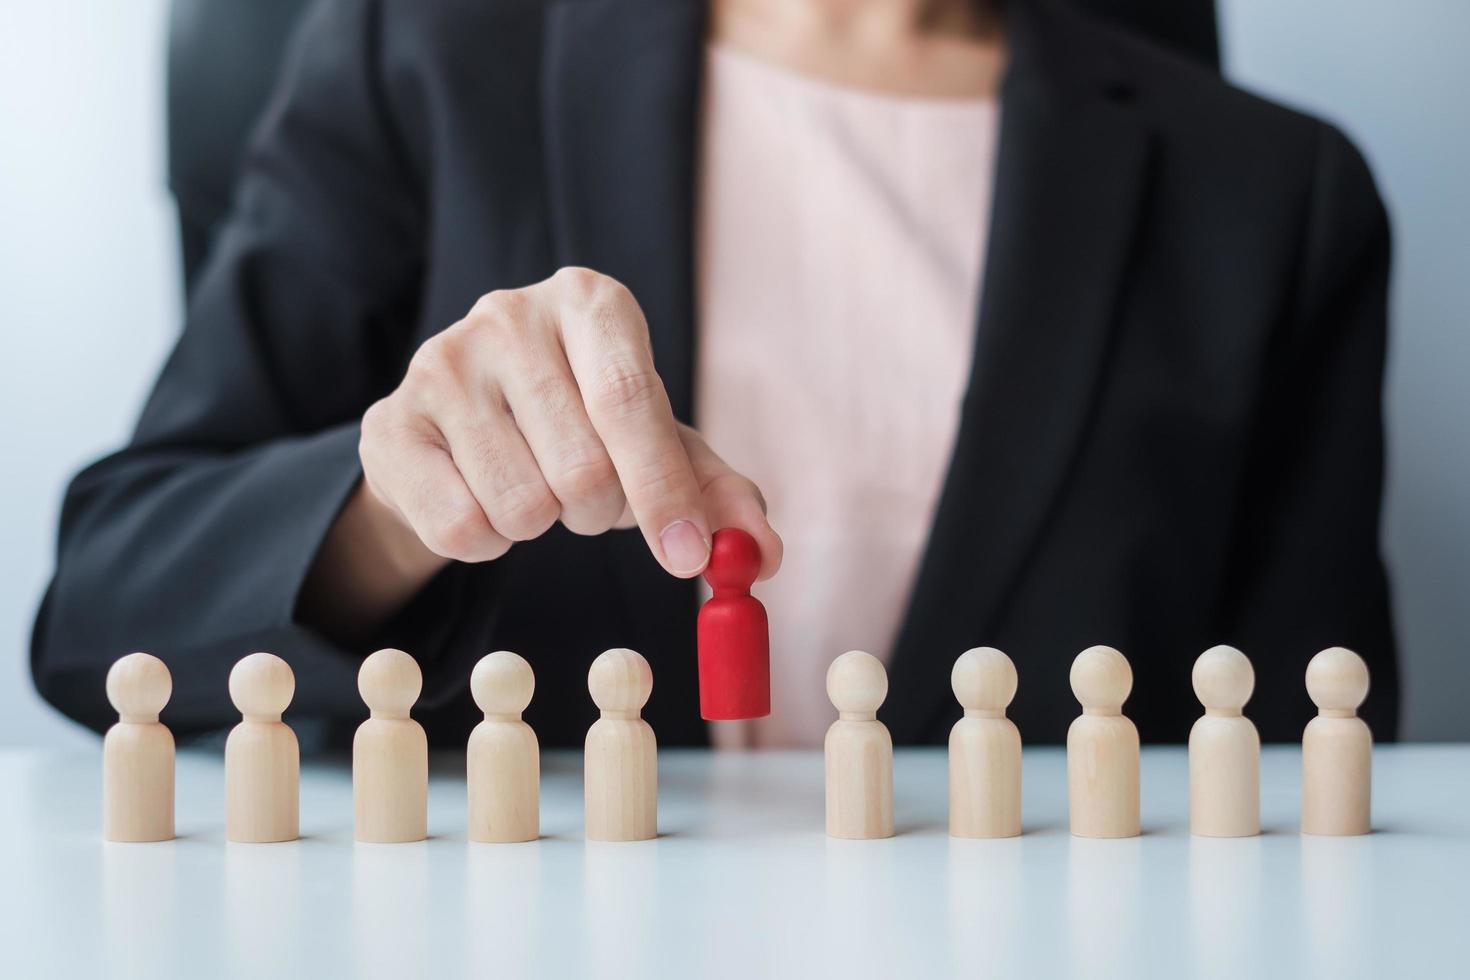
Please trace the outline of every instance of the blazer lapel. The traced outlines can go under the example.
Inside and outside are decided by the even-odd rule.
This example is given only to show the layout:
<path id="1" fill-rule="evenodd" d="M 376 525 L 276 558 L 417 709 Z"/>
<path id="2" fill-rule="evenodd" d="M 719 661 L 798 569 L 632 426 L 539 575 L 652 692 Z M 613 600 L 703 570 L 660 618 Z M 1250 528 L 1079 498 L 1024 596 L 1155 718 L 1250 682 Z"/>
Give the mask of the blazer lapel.
<path id="1" fill-rule="evenodd" d="M 884 715 L 899 741 L 934 740 L 955 708 L 947 680 L 954 658 L 968 647 L 986 643 L 1002 625 L 1007 599 L 1067 481 L 1099 393 L 1118 297 L 1140 204 L 1148 145 L 1146 129 L 1130 110 L 1128 85 L 1099 63 L 1083 37 L 1073 43 L 1063 22 L 1041 5 L 1011 4 L 1011 66 L 1002 90 L 1001 129 L 988 251 L 971 382 L 963 405 L 954 455 L 892 665 L 892 689 L 904 692 Z"/>
<path id="2" fill-rule="evenodd" d="M 559 265 L 582 265 L 617 278 L 633 291 L 648 318 L 656 362 L 678 417 L 688 420 L 692 404 L 694 176 L 704 28 L 704 6 L 691 0 L 652 0 L 643 4 L 616 0 L 566 0 L 548 10 L 544 86 L 544 122 L 551 197 L 550 210 Z"/>
<path id="3" fill-rule="evenodd" d="M 559 266 L 581 265 L 617 278 L 632 291 L 646 315 L 656 364 L 677 417 L 688 422 L 692 411 L 695 163 L 704 31 L 704 4 L 689 0 L 564 0 L 547 11 L 544 59 L 543 111 L 552 237 Z M 703 741 L 708 733 L 698 714 L 695 644 L 696 586 L 663 573 L 637 532 L 613 532 L 599 539 L 626 609 L 625 633 L 606 636 L 605 646 L 633 645 L 650 658 L 658 679 L 646 715 L 666 740 L 676 744 Z M 567 651 L 589 658 L 598 651 Z"/>

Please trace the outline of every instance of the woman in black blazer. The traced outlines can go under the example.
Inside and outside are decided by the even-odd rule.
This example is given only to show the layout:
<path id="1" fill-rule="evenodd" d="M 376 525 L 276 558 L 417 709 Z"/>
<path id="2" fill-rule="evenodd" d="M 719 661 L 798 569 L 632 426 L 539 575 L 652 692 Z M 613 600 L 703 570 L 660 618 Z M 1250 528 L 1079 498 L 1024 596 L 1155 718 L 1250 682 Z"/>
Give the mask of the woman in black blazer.
<path id="1" fill-rule="evenodd" d="M 466 687 L 474 660 L 496 647 L 526 652 L 539 671 L 529 718 L 547 744 L 577 744 L 592 716 L 584 667 L 604 647 L 631 645 L 652 661 L 657 685 L 646 713 L 664 744 L 701 743 L 691 639 L 705 532 L 733 522 L 758 535 L 772 574 L 780 557 L 754 485 L 728 469 L 693 430 L 695 176 L 704 39 L 763 5 L 672 0 L 326 1 L 307 17 L 171 356 L 128 446 L 80 473 L 66 495 L 55 578 L 37 618 L 31 664 L 40 693 L 67 714 L 99 730 L 111 721 L 102 678 L 117 654 L 147 648 L 169 661 L 176 691 L 164 718 L 184 734 L 230 723 L 225 677 L 239 655 L 265 648 L 288 658 L 299 680 L 292 714 L 348 727 L 363 716 L 354 679 L 362 654 L 389 644 L 413 651 L 425 668 L 420 715 L 434 738 L 459 743 L 474 718 Z M 1187 680 L 1194 656 L 1216 642 L 1241 646 L 1258 671 L 1251 711 L 1265 739 L 1295 739 L 1310 712 L 1301 677 L 1311 654 L 1335 643 L 1358 649 L 1375 674 L 1364 714 L 1382 737 L 1395 727 L 1397 686 L 1386 582 L 1378 550 L 1388 228 L 1366 164 L 1336 129 L 1230 88 L 1214 75 L 1073 12 L 1039 0 L 995 5 L 921 3 L 895 39 L 948 30 L 972 51 L 957 77 L 1000 87 L 1001 125 L 973 367 L 948 472 L 892 657 L 885 718 L 898 742 L 941 741 L 957 712 L 947 682 L 955 655 L 983 642 L 1009 651 L 1022 677 L 1012 714 L 1029 742 L 1060 740 L 1077 709 L 1065 680 L 1072 655 L 1095 642 L 1123 648 L 1136 673 L 1129 709 L 1146 740 L 1181 740 L 1198 711 Z M 536 419 L 505 412 L 494 432 L 450 433 L 482 371 L 567 365 L 573 388 L 541 387 Z M 517 493 L 514 474 L 539 465 L 553 494 Z M 600 531 L 617 522 L 625 500 L 644 531 Z"/>

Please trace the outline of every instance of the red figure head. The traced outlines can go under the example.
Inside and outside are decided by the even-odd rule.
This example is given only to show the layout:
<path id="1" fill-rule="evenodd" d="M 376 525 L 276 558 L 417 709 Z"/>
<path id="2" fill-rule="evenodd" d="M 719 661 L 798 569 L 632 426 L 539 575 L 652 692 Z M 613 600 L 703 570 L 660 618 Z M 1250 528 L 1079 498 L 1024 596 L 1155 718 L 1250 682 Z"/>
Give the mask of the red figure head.
<path id="1" fill-rule="evenodd" d="M 758 546 L 752 536 L 739 528 L 725 528 L 716 531 L 713 536 L 710 560 L 704 573 L 704 577 L 716 594 L 731 592 L 748 592 L 758 576 L 761 565 L 761 558 Z"/>

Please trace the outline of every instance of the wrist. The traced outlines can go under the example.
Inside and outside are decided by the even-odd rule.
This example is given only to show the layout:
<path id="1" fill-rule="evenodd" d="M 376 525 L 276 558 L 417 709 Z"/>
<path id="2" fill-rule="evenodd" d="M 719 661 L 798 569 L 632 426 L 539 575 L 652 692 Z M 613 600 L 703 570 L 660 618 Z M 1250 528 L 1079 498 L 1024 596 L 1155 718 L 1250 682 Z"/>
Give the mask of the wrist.
<path id="1" fill-rule="evenodd" d="M 354 512 L 363 532 L 377 543 L 378 557 L 398 579 L 424 581 L 448 564 L 448 560 L 431 551 L 397 510 L 374 491 L 370 481 L 364 478 L 359 484 L 347 506 L 347 510 Z"/>

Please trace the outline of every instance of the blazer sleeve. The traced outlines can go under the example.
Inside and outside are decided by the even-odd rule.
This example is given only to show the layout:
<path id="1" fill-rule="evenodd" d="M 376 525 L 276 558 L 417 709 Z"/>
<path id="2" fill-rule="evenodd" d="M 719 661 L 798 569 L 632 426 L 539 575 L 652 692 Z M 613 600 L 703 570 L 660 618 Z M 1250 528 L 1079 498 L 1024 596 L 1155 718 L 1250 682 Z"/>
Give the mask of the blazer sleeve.
<path id="1" fill-rule="evenodd" d="M 1388 584 L 1380 551 L 1380 517 L 1384 476 L 1383 392 L 1390 257 L 1389 221 L 1366 163 L 1349 141 L 1333 128 L 1321 124 L 1296 278 L 1294 299 L 1268 350 L 1261 404 L 1240 501 L 1231 572 L 1229 626 L 1224 632 L 1253 657 L 1284 659 L 1304 669 L 1312 654 L 1325 647 L 1339 644 L 1361 652 L 1372 670 L 1372 690 L 1361 712 L 1382 737 L 1392 737 L 1397 721 L 1397 681 Z M 1303 718 L 1314 712 L 1301 683 L 1286 689 L 1257 689 L 1250 710 L 1264 717 Z"/>
<path id="2" fill-rule="evenodd" d="M 408 341 L 420 274 L 422 210 L 417 185 L 379 88 L 376 6 L 364 0 L 314 4 L 294 40 L 279 88 L 252 142 L 232 207 L 188 310 L 184 330 L 157 380 L 128 446 L 75 476 L 64 497 L 55 574 L 34 626 L 31 657 L 33 679 L 42 696 L 66 714 L 99 730 L 115 719 L 104 697 L 105 672 L 117 656 L 141 648 L 164 657 L 174 676 L 174 693 L 164 719 L 184 733 L 223 726 L 237 717 L 227 697 L 227 674 L 237 657 L 259 648 L 285 655 L 298 676 L 293 715 L 356 713 L 355 657 L 293 622 L 299 588 L 326 532 L 359 478 L 358 419 L 369 404 L 392 387 Z"/>

